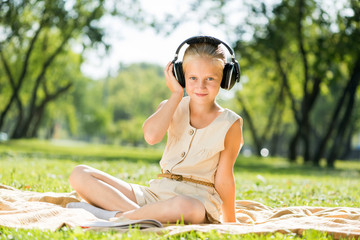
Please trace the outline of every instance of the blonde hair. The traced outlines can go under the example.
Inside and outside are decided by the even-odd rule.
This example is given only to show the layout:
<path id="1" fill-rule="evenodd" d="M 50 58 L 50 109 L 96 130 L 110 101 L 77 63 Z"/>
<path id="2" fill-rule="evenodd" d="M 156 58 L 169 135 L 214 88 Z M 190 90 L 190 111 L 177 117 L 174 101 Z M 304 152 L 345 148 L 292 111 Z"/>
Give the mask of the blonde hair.
<path id="1" fill-rule="evenodd" d="M 195 44 L 190 44 L 190 45 L 186 50 L 183 57 L 183 69 L 185 69 L 186 65 L 187 64 L 189 59 L 193 57 L 208 57 L 222 64 L 222 69 L 225 65 L 226 59 L 225 53 L 223 49 L 220 45 L 215 45 L 207 43 L 197 43 Z"/>

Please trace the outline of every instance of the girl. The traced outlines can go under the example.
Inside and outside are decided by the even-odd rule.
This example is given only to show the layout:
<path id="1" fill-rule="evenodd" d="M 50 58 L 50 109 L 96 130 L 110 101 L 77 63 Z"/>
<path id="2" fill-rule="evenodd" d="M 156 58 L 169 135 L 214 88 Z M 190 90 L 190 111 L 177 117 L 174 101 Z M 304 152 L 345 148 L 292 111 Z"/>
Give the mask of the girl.
<path id="1" fill-rule="evenodd" d="M 126 183 L 94 168 L 82 165 L 75 167 L 69 178 L 71 186 L 77 191 L 80 196 L 90 204 L 82 203 L 72 203 L 67 207 L 81 207 L 93 212 L 102 218 L 119 217 L 130 219 L 155 219 L 164 223 L 174 223 L 182 219 L 187 223 L 197 224 L 202 223 L 235 222 L 235 185 L 233 171 L 233 167 L 243 143 L 242 136 L 242 119 L 232 111 L 223 108 L 216 103 L 216 98 L 223 80 L 223 75 L 225 63 L 225 54 L 220 45 L 221 41 L 216 42 L 201 38 L 194 43 L 190 43 L 184 54 L 182 66 L 184 81 L 182 86 L 173 73 L 174 62 L 169 62 L 164 70 L 167 86 L 171 92 L 170 98 L 160 103 L 155 113 L 146 120 L 143 126 L 145 140 L 151 145 L 158 143 L 168 134 L 168 140 L 160 164 L 162 173 L 155 180 L 151 180 L 149 187 Z M 183 97 L 184 88 L 184 84 L 188 96 Z"/>

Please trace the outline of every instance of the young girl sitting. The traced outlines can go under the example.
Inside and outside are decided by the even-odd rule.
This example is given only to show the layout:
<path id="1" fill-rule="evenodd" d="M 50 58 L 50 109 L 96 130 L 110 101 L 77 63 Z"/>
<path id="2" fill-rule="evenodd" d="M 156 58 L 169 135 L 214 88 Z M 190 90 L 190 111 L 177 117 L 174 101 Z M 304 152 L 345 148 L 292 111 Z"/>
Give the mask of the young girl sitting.
<path id="1" fill-rule="evenodd" d="M 235 184 L 233 172 L 233 167 L 243 143 L 242 136 L 242 119 L 235 113 L 218 105 L 216 100 L 220 87 L 229 88 L 239 79 L 240 71 L 233 55 L 233 63 L 226 63 L 226 58 L 221 43 L 227 47 L 232 55 L 232 50 L 223 42 L 213 37 L 194 37 L 183 42 L 179 47 L 174 61 L 168 63 L 164 71 L 167 86 L 171 92 L 170 98 L 160 103 L 155 113 L 146 120 L 143 126 L 145 140 L 151 145 L 158 143 L 168 134 L 167 144 L 160 162 L 161 172 L 157 179 L 151 180 L 149 186 L 142 186 L 125 182 L 98 170 L 84 165 L 76 166 L 70 176 L 70 184 L 87 203 L 71 203 L 68 207 L 80 207 L 92 212 L 100 218 L 123 217 L 129 219 L 155 219 L 164 223 L 175 223 L 182 220 L 186 223 L 191 223 L 195 224 L 204 223 L 235 222 Z M 185 43 L 190 44 L 185 52 L 182 63 L 176 62 L 178 50 Z M 188 96 L 183 97 L 184 90 L 184 86 Z"/>

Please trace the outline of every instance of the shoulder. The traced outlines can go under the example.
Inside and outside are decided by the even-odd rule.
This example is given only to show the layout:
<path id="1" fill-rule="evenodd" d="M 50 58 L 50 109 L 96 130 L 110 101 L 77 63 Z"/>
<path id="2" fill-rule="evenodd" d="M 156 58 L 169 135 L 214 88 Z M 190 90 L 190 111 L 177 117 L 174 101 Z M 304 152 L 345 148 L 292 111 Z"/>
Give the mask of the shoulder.
<path id="1" fill-rule="evenodd" d="M 226 147 L 226 146 L 233 145 L 233 147 L 240 149 L 243 144 L 242 128 L 243 122 L 242 118 L 241 117 L 237 115 L 237 117 L 232 124 L 227 132 L 226 136 L 225 137 L 225 149 Z"/>
<path id="2" fill-rule="evenodd" d="M 233 111 L 227 108 L 224 108 L 223 116 L 222 117 L 223 121 L 225 121 L 224 127 L 226 127 L 226 131 L 227 133 L 232 132 L 241 132 L 242 126 L 243 121 L 241 117 Z"/>
<path id="3" fill-rule="evenodd" d="M 225 108 L 224 110 L 226 113 L 226 117 L 230 122 L 234 122 L 238 120 L 240 120 L 241 124 L 242 123 L 242 119 L 238 114 L 233 111 L 229 109 Z"/>
<path id="4" fill-rule="evenodd" d="M 242 133 L 242 129 L 243 121 L 241 117 L 239 116 L 233 123 L 230 127 L 228 131 L 227 136 L 229 135 L 233 135 L 233 134 L 237 135 Z"/>
<path id="5" fill-rule="evenodd" d="M 233 123 L 230 127 L 226 134 L 224 142 L 224 148 L 220 156 L 220 162 L 222 166 L 228 166 L 232 168 L 228 168 L 228 169 L 232 169 L 233 164 L 234 164 L 241 149 L 243 145 L 242 126 L 242 118 L 238 117 Z"/>

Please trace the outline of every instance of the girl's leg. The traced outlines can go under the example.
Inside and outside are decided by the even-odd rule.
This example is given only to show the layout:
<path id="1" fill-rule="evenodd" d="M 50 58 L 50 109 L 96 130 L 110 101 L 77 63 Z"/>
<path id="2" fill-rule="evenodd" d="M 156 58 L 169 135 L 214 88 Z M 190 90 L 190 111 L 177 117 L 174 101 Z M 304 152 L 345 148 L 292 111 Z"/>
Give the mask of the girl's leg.
<path id="1" fill-rule="evenodd" d="M 79 195 L 85 200 L 89 203 L 93 205 L 107 210 L 118 211 L 126 211 L 133 210 L 139 208 L 139 206 L 136 201 L 136 198 L 132 190 L 131 186 L 127 183 L 108 174 L 94 168 L 84 165 L 80 165 L 75 167 L 69 178 L 70 184 Z"/>
<path id="2" fill-rule="evenodd" d="M 123 216 L 130 219 L 155 219 L 161 222 L 167 223 L 168 222 L 175 223 L 182 220 L 187 223 L 191 223 L 195 224 L 204 223 L 206 219 L 206 213 L 205 208 L 201 202 L 194 198 L 183 196 L 177 196 L 170 199 L 154 203 L 148 204 L 140 208 L 136 202 L 136 198 L 130 185 L 123 181 L 103 172 L 85 165 L 80 165 L 75 167 L 69 178 L 70 184 L 82 198 L 91 204 L 107 210 L 116 211 L 123 211 L 115 216 Z"/>
<path id="3" fill-rule="evenodd" d="M 143 206 L 143 207 L 125 212 L 116 214 L 117 217 L 123 216 L 129 219 L 155 219 L 161 222 L 166 223 L 175 223 L 178 221 L 184 220 L 185 223 L 189 223 L 196 224 L 205 223 L 206 219 L 206 211 L 204 205 L 198 200 L 194 198 L 185 196 L 177 196 L 170 199 L 149 204 Z"/>

